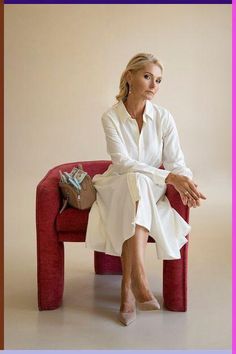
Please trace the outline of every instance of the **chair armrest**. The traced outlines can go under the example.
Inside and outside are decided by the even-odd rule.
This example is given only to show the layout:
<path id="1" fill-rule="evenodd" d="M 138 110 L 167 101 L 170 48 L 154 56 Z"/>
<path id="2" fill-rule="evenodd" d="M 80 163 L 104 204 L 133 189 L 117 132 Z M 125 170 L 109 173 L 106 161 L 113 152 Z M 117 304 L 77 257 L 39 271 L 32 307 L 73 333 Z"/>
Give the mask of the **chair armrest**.
<path id="1" fill-rule="evenodd" d="M 50 223 L 50 228 L 54 226 L 54 222 L 59 211 L 61 201 L 61 197 L 59 187 L 58 188 L 59 176 L 54 169 L 50 170 L 38 185 L 36 192 L 36 223 L 37 231 L 41 231 L 39 230 L 43 223 L 48 231 Z"/>
<path id="2" fill-rule="evenodd" d="M 62 196 L 58 185 L 59 179 L 59 171 L 71 171 L 73 167 L 78 166 L 79 163 L 82 163 L 84 170 L 88 172 L 92 178 L 96 173 L 103 173 L 108 167 L 111 161 L 107 160 L 100 160 L 98 161 L 90 161 L 72 162 L 59 165 L 50 170 L 45 176 L 39 183 L 37 187 L 36 194 L 36 221 L 37 233 L 41 231 L 42 227 L 43 227 L 43 232 L 48 231 L 48 226 L 50 225 L 51 232 L 55 230 L 55 221 L 58 213 L 61 207 Z M 43 226 L 45 224 L 45 229 Z"/>
<path id="3" fill-rule="evenodd" d="M 62 242 L 59 242 L 55 226 L 56 217 L 59 211 L 60 203 L 60 191 L 58 187 L 59 176 L 56 170 L 52 168 L 47 174 L 39 184 L 38 184 L 36 192 L 36 219 L 37 241 L 37 264 L 38 298 L 38 304 L 39 310 L 44 310 L 57 308 L 61 304 L 64 284 L 64 246 Z"/>
<path id="4" fill-rule="evenodd" d="M 183 217 L 186 222 L 189 222 L 189 207 L 184 205 L 180 196 L 179 192 L 171 185 L 167 185 L 166 195 L 172 207 Z"/>

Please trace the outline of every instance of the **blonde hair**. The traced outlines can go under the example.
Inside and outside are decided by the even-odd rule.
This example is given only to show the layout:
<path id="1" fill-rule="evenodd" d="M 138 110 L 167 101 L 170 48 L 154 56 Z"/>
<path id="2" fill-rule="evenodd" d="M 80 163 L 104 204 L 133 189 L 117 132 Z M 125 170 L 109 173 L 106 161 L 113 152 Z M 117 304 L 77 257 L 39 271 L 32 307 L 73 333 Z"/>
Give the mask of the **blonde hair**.
<path id="1" fill-rule="evenodd" d="M 123 100 L 124 102 L 127 98 L 129 93 L 129 85 L 126 79 L 127 72 L 129 71 L 136 72 L 143 68 L 147 63 L 152 63 L 158 65 L 161 70 L 163 73 L 163 66 L 159 60 L 153 55 L 149 53 L 139 53 L 135 55 L 135 56 L 131 58 L 121 76 L 120 81 L 119 89 L 119 93 L 116 97 L 117 101 Z"/>

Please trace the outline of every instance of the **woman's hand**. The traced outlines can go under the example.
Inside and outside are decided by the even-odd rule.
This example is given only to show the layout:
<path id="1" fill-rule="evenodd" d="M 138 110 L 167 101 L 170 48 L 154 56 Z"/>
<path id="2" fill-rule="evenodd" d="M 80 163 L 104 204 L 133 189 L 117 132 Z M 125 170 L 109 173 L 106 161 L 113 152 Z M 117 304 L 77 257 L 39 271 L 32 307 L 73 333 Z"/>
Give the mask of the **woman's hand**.
<path id="1" fill-rule="evenodd" d="M 191 208 L 192 207 L 197 208 L 195 207 L 200 206 L 200 199 L 204 199 L 205 201 L 206 197 L 197 189 L 197 184 L 189 178 L 185 176 L 170 173 L 165 180 L 166 184 L 170 184 L 174 186 L 175 188 L 179 193 L 181 197 L 183 204 L 186 205 Z"/>

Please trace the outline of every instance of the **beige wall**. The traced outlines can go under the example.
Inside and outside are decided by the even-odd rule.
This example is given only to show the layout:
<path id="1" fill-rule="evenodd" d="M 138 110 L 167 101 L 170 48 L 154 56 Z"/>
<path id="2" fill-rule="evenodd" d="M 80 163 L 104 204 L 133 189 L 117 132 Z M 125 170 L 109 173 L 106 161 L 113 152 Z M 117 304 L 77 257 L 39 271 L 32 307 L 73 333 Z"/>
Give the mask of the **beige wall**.
<path id="1" fill-rule="evenodd" d="M 30 209 L 29 217 L 34 216 L 34 196 L 36 185 L 51 167 L 66 162 L 84 160 L 109 159 L 106 150 L 105 141 L 100 119 L 103 112 L 114 103 L 118 88 L 120 75 L 131 56 L 141 51 L 152 52 L 163 61 L 165 68 L 164 77 L 160 91 L 153 101 L 169 109 L 175 118 L 187 162 L 194 172 L 197 181 L 209 198 L 207 203 L 230 203 L 231 93 L 231 5 L 225 5 L 18 5 L 5 6 L 5 171 L 9 206 L 12 201 L 19 200 L 22 204 L 18 211 Z M 206 205 L 202 211 L 208 211 Z"/>

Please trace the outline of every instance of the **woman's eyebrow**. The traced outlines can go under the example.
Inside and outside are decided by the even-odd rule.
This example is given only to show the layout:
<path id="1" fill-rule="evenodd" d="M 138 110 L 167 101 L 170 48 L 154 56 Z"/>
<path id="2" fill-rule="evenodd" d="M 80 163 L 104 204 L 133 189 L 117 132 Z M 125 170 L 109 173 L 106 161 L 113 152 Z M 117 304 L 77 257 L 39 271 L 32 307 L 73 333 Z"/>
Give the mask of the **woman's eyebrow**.
<path id="1" fill-rule="evenodd" d="M 153 74 L 149 72 L 144 72 L 149 74 L 153 76 L 155 76 Z M 160 76 L 158 77 L 156 78 L 163 78 Z"/>

